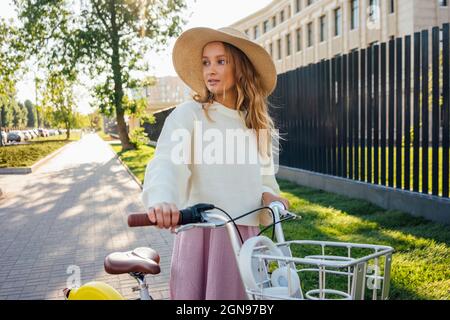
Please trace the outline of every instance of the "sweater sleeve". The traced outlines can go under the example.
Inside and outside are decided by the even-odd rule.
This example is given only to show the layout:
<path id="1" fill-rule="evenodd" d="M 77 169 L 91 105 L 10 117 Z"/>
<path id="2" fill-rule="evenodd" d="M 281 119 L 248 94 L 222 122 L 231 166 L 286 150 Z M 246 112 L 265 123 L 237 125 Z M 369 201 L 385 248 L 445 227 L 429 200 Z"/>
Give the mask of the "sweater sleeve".
<path id="1" fill-rule="evenodd" d="M 186 200 L 189 180 L 191 173 L 189 166 L 190 160 L 190 150 L 191 136 L 194 119 L 188 108 L 181 105 L 175 108 L 165 121 L 160 135 L 158 139 L 154 156 L 147 165 L 141 197 L 146 209 L 158 203 L 163 202 L 174 203 L 180 209 Z M 184 151 L 187 158 L 180 159 Z"/>
<path id="2" fill-rule="evenodd" d="M 275 177 L 275 170 L 273 157 L 271 155 L 270 160 L 270 167 L 264 167 L 261 172 L 262 182 L 262 193 L 267 192 L 271 193 L 275 195 L 280 196 L 281 191 Z M 264 226 L 267 226 L 273 223 L 273 218 L 268 210 L 261 210 L 259 217 L 259 223 Z M 261 205 L 263 205 L 262 196 L 261 198 Z"/>
<path id="3" fill-rule="evenodd" d="M 261 173 L 262 179 L 262 193 L 267 192 L 269 192 L 275 195 L 279 196 L 281 192 L 278 184 L 275 177 L 275 169 L 273 156 L 272 155 L 270 158 L 270 167 L 266 167 L 262 169 Z M 272 154 L 273 155 L 273 151 Z"/>

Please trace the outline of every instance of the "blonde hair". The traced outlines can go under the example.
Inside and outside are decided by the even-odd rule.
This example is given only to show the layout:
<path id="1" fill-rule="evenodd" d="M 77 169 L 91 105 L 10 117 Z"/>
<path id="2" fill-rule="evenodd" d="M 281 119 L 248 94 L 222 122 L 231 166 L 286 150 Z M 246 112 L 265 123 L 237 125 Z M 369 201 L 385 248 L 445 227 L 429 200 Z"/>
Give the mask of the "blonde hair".
<path id="1" fill-rule="evenodd" d="M 241 50 L 230 44 L 222 42 L 225 48 L 227 59 L 227 63 L 232 63 L 234 66 L 234 75 L 237 92 L 237 102 L 236 109 L 243 119 L 247 128 L 256 131 L 258 150 L 261 155 L 271 156 L 272 152 L 272 139 L 279 139 L 280 137 L 277 131 L 268 110 L 269 104 L 261 80 L 260 76 L 256 71 L 253 65 L 246 55 Z M 201 104 L 208 120 L 213 121 L 208 114 L 209 108 L 214 102 L 215 97 L 213 93 L 209 92 L 205 84 L 205 90 L 206 94 L 194 94 L 193 99 Z M 274 151 L 278 152 L 277 146 L 274 146 Z M 261 135 L 261 129 L 265 134 Z M 244 111 L 247 112 L 244 118 Z"/>

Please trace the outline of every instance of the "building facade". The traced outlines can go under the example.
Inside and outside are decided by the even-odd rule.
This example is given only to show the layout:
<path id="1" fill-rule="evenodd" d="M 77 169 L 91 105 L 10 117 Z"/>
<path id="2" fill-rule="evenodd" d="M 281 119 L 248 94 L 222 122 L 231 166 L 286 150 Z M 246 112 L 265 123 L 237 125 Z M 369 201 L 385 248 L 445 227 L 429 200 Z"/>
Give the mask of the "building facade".
<path id="1" fill-rule="evenodd" d="M 386 42 L 391 39 L 413 33 L 432 26 L 438 26 L 450 21 L 450 11 L 449 0 L 274 0 L 269 5 L 253 14 L 242 19 L 230 26 L 245 32 L 253 40 L 266 48 L 273 58 L 279 74 L 312 63 L 350 52 L 356 49 L 365 48 L 374 43 Z"/>
<path id="2" fill-rule="evenodd" d="M 192 96 L 190 90 L 179 77 L 173 76 L 168 76 L 164 77 L 156 78 L 156 84 L 151 86 L 145 87 L 140 90 L 139 94 L 135 93 L 134 96 L 145 97 L 148 103 L 147 113 L 152 114 L 168 109 L 172 108 L 188 99 Z M 140 126 L 140 120 L 130 116 L 127 120 L 130 131 Z"/>
<path id="3" fill-rule="evenodd" d="M 181 79 L 175 76 L 169 76 L 165 77 L 157 78 L 157 81 L 155 85 L 144 88 L 145 92 L 148 102 L 148 111 L 153 112 L 169 108 L 181 103 L 190 97 L 190 90 L 184 83 Z"/>

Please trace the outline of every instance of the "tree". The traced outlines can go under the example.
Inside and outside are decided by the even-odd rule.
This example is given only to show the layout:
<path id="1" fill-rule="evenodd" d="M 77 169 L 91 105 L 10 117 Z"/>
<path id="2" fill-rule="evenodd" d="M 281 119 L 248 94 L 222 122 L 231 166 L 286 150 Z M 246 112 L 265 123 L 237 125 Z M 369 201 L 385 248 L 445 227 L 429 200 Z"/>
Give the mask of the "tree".
<path id="1" fill-rule="evenodd" d="M 13 107 L 14 113 L 13 122 L 13 126 L 18 128 L 22 128 L 26 127 L 27 123 L 27 110 L 25 106 L 21 103 L 20 102 L 14 104 L 14 109 Z"/>
<path id="2" fill-rule="evenodd" d="M 45 119 L 49 121 L 51 125 L 56 126 L 62 125 L 67 130 L 66 133 L 67 139 L 69 139 L 71 129 L 75 127 L 77 119 L 75 113 L 75 102 L 73 94 L 73 82 L 65 77 L 62 73 L 53 72 L 48 75 L 46 85 L 46 89 L 44 94 L 42 103 L 46 111 L 46 115 Z"/>
<path id="3" fill-rule="evenodd" d="M 33 128 L 37 126 L 37 118 L 36 109 L 32 102 L 30 100 L 26 100 L 24 103 L 25 106 L 27 110 L 27 127 Z"/>
<path id="4" fill-rule="evenodd" d="M 169 38 L 177 36 L 181 31 L 181 25 L 185 22 L 180 14 L 186 7 L 185 0 L 163 0 L 159 1 L 149 0 L 88 0 L 84 1 L 54 0 L 15 0 L 19 18 L 23 24 L 23 34 L 27 42 L 33 44 L 34 53 L 38 53 L 42 48 L 48 58 L 57 59 L 64 64 L 70 65 L 75 64 L 88 71 L 92 78 L 103 79 L 93 90 L 98 102 L 99 110 L 106 115 L 116 114 L 119 136 L 124 150 L 132 149 L 126 127 L 124 116 L 126 111 L 123 105 L 123 101 L 126 91 L 133 88 L 136 83 L 131 75 L 137 71 L 144 72 L 148 71 L 148 64 L 144 62 L 144 55 L 150 48 L 159 49 L 161 45 L 166 45 Z"/>
<path id="5" fill-rule="evenodd" d="M 14 108 L 16 103 L 15 98 L 16 89 L 14 88 L 17 81 L 17 74 L 22 62 L 24 58 L 22 54 L 23 47 L 17 30 L 13 27 L 9 25 L 2 19 L 0 19 L 0 128 L 5 127 L 9 127 L 13 125 L 14 115 Z M 0 146 L 3 146 L 3 140 L 0 138 Z"/>
<path id="6" fill-rule="evenodd" d="M 0 19 L 0 102 L 3 102 L 11 97 L 11 93 L 15 91 L 16 76 L 24 57 L 21 53 L 22 46 L 18 35 L 18 31 L 13 27 L 9 25 L 2 19 Z"/>
<path id="7" fill-rule="evenodd" d="M 7 127 L 5 128 L 12 127 L 13 127 L 14 111 L 14 106 L 15 100 L 11 99 L 5 99 L 3 103 L 0 106 L 0 114 L 2 121 L 2 126 Z"/>
<path id="8" fill-rule="evenodd" d="M 41 78 L 37 76 L 35 76 L 34 80 L 35 84 L 36 104 L 35 108 L 36 110 L 36 121 L 37 127 L 44 127 L 43 110 L 40 100 L 38 100 L 39 95 L 38 92 L 41 92 L 41 96 L 44 91 L 43 82 Z"/>
<path id="9" fill-rule="evenodd" d="M 55 126 L 57 126 L 58 125 L 54 123 L 54 111 L 52 107 L 44 104 L 46 102 L 42 101 L 41 105 L 39 107 L 40 121 L 41 127 L 46 128 L 51 128 Z"/>
<path id="10" fill-rule="evenodd" d="M 97 109 L 96 111 L 89 114 L 88 113 L 89 123 L 89 127 L 94 130 L 98 131 L 103 130 L 103 118 L 99 111 Z"/>
<path id="11" fill-rule="evenodd" d="M 89 128 L 90 126 L 90 120 L 88 115 L 85 115 L 78 112 L 75 112 L 74 115 L 74 119 L 75 119 L 73 128 Z"/>

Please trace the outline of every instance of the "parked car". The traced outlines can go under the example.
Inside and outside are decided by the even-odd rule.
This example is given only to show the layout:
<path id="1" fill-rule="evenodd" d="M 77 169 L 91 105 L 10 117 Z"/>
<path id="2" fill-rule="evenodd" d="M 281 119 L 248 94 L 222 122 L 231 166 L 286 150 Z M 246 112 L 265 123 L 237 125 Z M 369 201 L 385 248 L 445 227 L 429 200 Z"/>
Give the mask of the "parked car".
<path id="1" fill-rule="evenodd" d="M 22 142 L 26 140 L 25 134 L 21 131 L 20 130 L 16 130 L 12 132 L 19 134 L 21 136 L 21 140 Z"/>
<path id="2" fill-rule="evenodd" d="M 39 128 L 38 131 L 39 131 L 39 135 L 42 137 L 47 137 L 49 136 L 48 131 L 48 130 L 41 128 Z"/>
<path id="3" fill-rule="evenodd" d="M 10 131 L 9 133 L 8 131 L 7 140 L 9 142 L 20 142 L 24 141 L 24 138 L 23 134 L 18 131 Z"/>
<path id="4" fill-rule="evenodd" d="M 26 131 L 31 137 L 31 139 L 34 139 L 35 137 L 35 133 L 31 130 L 26 130 Z"/>
<path id="5" fill-rule="evenodd" d="M 31 134 L 28 132 L 24 130 L 20 132 L 23 134 L 24 138 L 24 140 L 31 140 L 32 138 Z"/>

